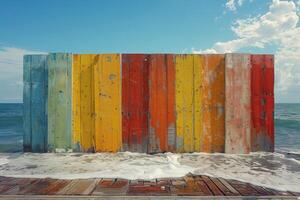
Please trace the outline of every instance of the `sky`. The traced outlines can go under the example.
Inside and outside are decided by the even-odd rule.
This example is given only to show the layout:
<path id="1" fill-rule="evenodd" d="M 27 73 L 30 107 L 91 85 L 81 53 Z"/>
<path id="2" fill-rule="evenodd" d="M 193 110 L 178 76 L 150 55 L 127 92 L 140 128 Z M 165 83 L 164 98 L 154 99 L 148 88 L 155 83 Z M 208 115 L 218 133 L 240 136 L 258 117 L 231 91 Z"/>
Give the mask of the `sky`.
<path id="1" fill-rule="evenodd" d="M 0 102 L 22 102 L 22 78 L 23 54 L 29 54 L 55 52 L 88 53 L 229 53 L 233 52 L 254 53 L 267 53 L 275 54 L 275 103 L 300 103 L 300 0 L 42 0 L 0 0 Z"/>

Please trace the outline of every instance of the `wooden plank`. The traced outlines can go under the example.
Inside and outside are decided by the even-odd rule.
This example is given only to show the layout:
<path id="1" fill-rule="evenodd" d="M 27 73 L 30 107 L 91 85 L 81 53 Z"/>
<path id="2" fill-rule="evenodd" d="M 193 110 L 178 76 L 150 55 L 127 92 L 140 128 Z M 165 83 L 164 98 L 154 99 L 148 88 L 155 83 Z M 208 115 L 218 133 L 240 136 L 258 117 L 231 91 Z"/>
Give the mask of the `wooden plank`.
<path id="1" fill-rule="evenodd" d="M 234 194 L 235 197 L 236 195 L 239 196 L 240 194 L 237 190 L 230 185 L 226 180 L 222 178 L 218 178 L 219 181 L 225 186 L 226 186 L 226 187 L 230 192 Z"/>
<path id="2" fill-rule="evenodd" d="M 31 128 L 31 148 L 32 152 L 47 152 L 47 116 L 46 112 L 47 94 L 47 74 L 46 55 L 32 55 L 31 70 Z"/>
<path id="3" fill-rule="evenodd" d="M 76 195 L 90 195 L 96 186 L 99 180 L 97 179 L 81 179 L 73 184 L 72 186 L 73 187 L 68 190 L 67 190 L 65 194 Z"/>
<path id="4" fill-rule="evenodd" d="M 24 130 L 23 137 L 23 148 L 24 152 L 30 152 L 31 150 L 31 72 L 31 64 L 32 56 L 28 55 L 25 55 L 23 59 L 23 103 L 24 111 L 23 118 L 23 126 Z"/>
<path id="5" fill-rule="evenodd" d="M 29 179 L 24 181 L 27 181 L 24 183 L 27 183 L 22 186 L 24 187 L 20 187 L 18 193 L 16 194 L 32 194 L 32 192 L 31 192 L 34 188 L 38 187 L 39 183 L 42 180 L 38 179 Z M 14 186 L 18 185 L 18 183 L 17 181 L 14 185 Z"/>
<path id="6" fill-rule="evenodd" d="M 196 176 L 194 177 L 196 184 L 197 182 L 198 186 L 202 192 L 203 192 L 205 196 L 212 196 L 213 194 L 205 182 L 201 176 Z"/>
<path id="7" fill-rule="evenodd" d="M 272 196 L 273 194 L 273 193 L 267 190 L 260 186 L 252 185 L 250 186 L 255 189 L 260 195 L 261 196 Z"/>
<path id="8" fill-rule="evenodd" d="M 128 189 L 127 195 L 134 196 L 164 196 L 169 195 L 170 191 L 169 192 L 169 187 L 167 187 L 164 185 L 157 185 L 156 182 L 152 184 L 145 183 L 145 181 L 131 181 Z"/>
<path id="9" fill-rule="evenodd" d="M 207 190 L 201 190 L 204 188 L 202 187 L 203 185 L 199 182 L 199 178 L 196 182 L 195 179 L 191 176 L 185 176 L 184 178 L 185 184 L 173 184 L 172 185 L 170 189 L 172 194 L 175 194 L 181 196 L 206 196 L 208 192 Z M 180 183 L 180 181 L 178 182 Z"/>
<path id="10" fill-rule="evenodd" d="M 209 177 L 205 176 L 201 176 L 201 177 L 204 181 L 208 187 L 209 187 L 213 194 L 213 195 L 218 196 L 224 196 L 224 194 L 222 192 Z"/>
<path id="11" fill-rule="evenodd" d="M 80 99 L 81 95 L 80 91 L 81 85 L 81 69 L 80 71 L 81 65 L 81 57 L 78 53 L 73 55 L 72 74 L 72 126 L 73 146 L 73 151 L 78 152 L 82 151 L 81 144 L 81 111 L 80 107 L 81 103 Z"/>
<path id="12" fill-rule="evenodd" d="M 28 187 L 28 183 L 29 185 L 31 181 L 31 179 L 24 179 L 14 178 L 14 181 L 10 183 L 9 184 L 9 180 L 13 180 L 12 179 L 8 179 L 7 182 L 0 183 L 0 189 L 2 184 L 6 185 L 7 184 L 11 186 L 8 190 L 4 191 L 1 192 L 1 194 L 6 195 L 12 195 L 17 194 L 26 187 Z M 1 188 L 0 190 L 1 191 Z"/>
<path id="13" fill-rule="evenodd" d="M 47 152 L 47 116 L 46 112 L 47 96 L 47 74 L 46 55 L 28 55 L 24 57 L 24 89 L 23 93 L 24 103 L 24 151 L 41 152 Z"/>
<path id="14" fill-rule="evenodd" d="M 59 191 L 58 190 L 57 194 L 64 195 L 87 195 L 91 194 L 94 189 L 99 181 L 99 179 L 76 179 L 78 180 L 73 180 L 66 186 Z"/>
<path id="15" fill-rule="evenodd" d="M 72 181 L 70 180 L 52 180 L 54 181 L 50 183 L 48 187 L 45 188 L 40 191 L 40 194 L 45 195 L 54 195 L 58 193 L 59 191 L 64 189 L 64 187 L 65 187 Z"/>
<path id="16" fill-rule="evenodd" d="M 274 60 L 273 56 L 269 55 L 251 55 L 251 104 L 252 116 L 251 139 L 251 151 L 274 151 L 274 120 L 273 116 L 274 108 Z"/>
<path id="17" fill-rule="evenodd" d="M 158 54 L 150 55 L 149 78 L 149 138 L 148 153 L 165 152 L 169 150 L 169 146 L 174 151 L 175 143 L 175 115 L 174 92 L 175 86 L 174 77 L 175 79 L 173 57 L 169 55 Z"/>
<path id="18" fill-rule="evenodd" d="M 175 66 L 176 72 L 175 77 L 176 81 L 175 88 L 176 94 L 175 92 L 176 112 L 176 130 L 177 148 L 177 152 L 193 152 L 194 150 L 193 139 L 194 141 L 193 124 L 193 76 L 194 76 L 193 72 L 194 70 L 193 55 L 176 55 L 175 58 L 176 62 Z"/>
<path id="19" fill-rule="evenodd" d="M 18 179 L 14 178 L 10 178 L 8 179 L 4 180 L 6 181 L 1 181 L 0 184 L 0 194 L 3 194 L 8 191 L 14 188 L 14 187 L 18 181 Z"/>
<path id="20" fill-rule="evenodd" d="M 48 96 L 49 94 L 48 103 L 48 150 L 53 151 L 57 149 L 71 149 L 72 144 L 71 125 L 71 114 L 72 110 L 71 103 L 71 93 L 72 55 L 65 53 L 50 53 L 47 58 L 47 63 L 49 71 L 48 84 Z"/>
<path id="21" fill-rule="evenodd" d="M 193 71 L 193 119 L 194 129 L 193 127 L 194 135 L 193 143 L 194 147 L 194 151 L 198 152 L 202 151 L 203 147 L 204 131 L 203 132 L 204 125 L 203 120 L 205 116 L 203 114 L 203 91 L 204 69 L 204 58 L 202 55 L 198 55 L 194 54 L 193 57 L 194 68 Z"/>
<path id="22" fill-rule="evenodd" d="M 97 63 L 94 67 L 94 92 L 95 126 L 95 148 L 98 153 L 103 151 L 110 152 L 116 152 L 121 150 L 122 144 L 121 126 L 122 122 L 121 109 L 121 63 L 119 54 L 107 54 L 103 55 L 97 55 L 99 61 Z"/>
<path id="23" fill-rule="evenodd" d="M 201 146 L 200 150 L 203 152 L 224 152 L 225 148 L 225 56 L 220 54 L 215 54 L 211 55 L 204 55 L 203 74 L 202 91 L 203 101 L 202 99 L 203 106 L 202 112 L 203 119 L 202 117 L 203 124 Z"/>
<path id="24" fill-rule="evenodd" d="M 250 56 L 245 54 L 226 54 L 225 75 L 225 131 L 225 153 L 236 153 L 240 154 L 245 153 L 249 153 L 251 146 L 251 106 L 250 93 L 251 89 L 250 82 Z"/>
<path id="25" fill-rule="evenodd" d="M 165 62 L 163 55 L 150 55 L 149 78 L 149 136 L 148 153 L 156 153 L 166 151 L 167 143 L 166 139 L 167 133 L 167 90 L 166 84 L 167 74 Z"/>
<path id="26" fill-rule="evenodd" d="M 167 71 L 168 76 L 167 77 L 167 88 L 168 92 L 167 93 L 167 103 L 168 101 L 167 107 L 168 105 L 167 112 L 167 119 L 168 135 L 167 140 L 168 138 L 168 151 L 173 152 L 177 151 L 176 150 L 176 122 L 175 103 L 175 59 L 174 55 L 166 55 Z"/>
<path id="27" fill-rule="evenodd" d="M 94 196 L 115 196 L 126 195 L 127 193 L 129 181 L 128 180 L 120 179 L 115 180 L 113 179 L 104 179 L 100 181 L 95 188 L 92 194 Z"/>
<path id="28" fill-rule="evenodd" d="M 220 189 L 225 196 L 237 196 L 240 194 L 237 191 L 233 192 L 224 185 L 222 183 L 219 179 L 212 177 L 210 177 L 210 178 L 215 185 Z"/>
<path id="29" fill-rule="evenodd" d="M 23 191 L 21 188 L 18 193 L 19 194 L 25 194 L 30 195 L 28 194 L 34 195 L 41 194 L 41 192 L 39 192 L 49 186 L 50 182 L 51 183 L 49 179 L 38 179 L 33 183 L 27 182 L 27 185 L 23 184 Z M 20 185 L 20 183 L 16 184 L 19 185 Z"/>
<path id="30" fill-rule="evenodd" d="M 234 180 L 229 180 L 228 182 L 243 196 L 260 196 L 260 193 L 255 190 L 250 184 Z"/>
<path id="31" fill-rule="evenodd" d="M 148 124 L 149 92 L 148 80 L 149 66 L 149 56 L 141 54 L 123 54 L 122 57 L 122 134 L 123 150 L 127 150 L 135 152 L 147 152 L 148 136 Z"/>
<path id="32" fill-rule="evenodd" d="M 94 121 L 93 86 L 93 71 L 94 65 L 100 57 L 96 57 L 91 54 L 85 54 L 80 56 L 80 61 L 79 65 L 80 73 L 80 90 L 79 88 L 80 96 L 79 104 L 80 110 L 80 126 L 80 141 L 80 149 L 84 152 L 94 152 L 94 143 L 93 139 L 94 135 Z"/>

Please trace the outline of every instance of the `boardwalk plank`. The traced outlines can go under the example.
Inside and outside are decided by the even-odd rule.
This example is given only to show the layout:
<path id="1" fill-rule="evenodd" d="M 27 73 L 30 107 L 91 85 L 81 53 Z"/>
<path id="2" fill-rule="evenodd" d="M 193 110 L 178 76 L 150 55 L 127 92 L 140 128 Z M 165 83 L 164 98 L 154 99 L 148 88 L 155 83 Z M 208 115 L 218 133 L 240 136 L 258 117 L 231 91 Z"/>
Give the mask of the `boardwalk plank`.
<path id="1" fill-rule="evenodd" d="M 52 195 L 59 194 L 59 191 L 64 189 L 70 182 L 71 184 L 71 180 L 56 180 L 53 184 L 49 185 L 50 186 L 41 191 L 42 194 L 48 195 Z"/>
<path id="2" fill-rule="evenodd" d="M 31 179 L 19 178 L 21 179 L 17 179 L 13 187 L 8 190 L 2 194 L 9 195 L 20 194 L 25 193 L 22 191 L 26 191 L 28 187 L 32 184 L 33 180 Z M 26 192 L 29 193 L 29 191 Z"/>
<path id="3" fill-rule="evenodd" d="M 272 196 L 273 194 L 273 193 L 265 189 L 264 188 L 264 187 L 253 185 L 250 186 L 255 189 L 261 196 Z"/>
<path id="4" fill-rule="evenodd" d="M 260 196 L 259 192 L 258 192 L 253 188 L 252 188 L 250 184 L 241 182 L 239 181 L 233 180 L 231 180 L 229 181 L 232 186 L 243 196 Z"/>
<path id="5" fill-rule="evenodd" d="M 213 195 L 218 196 L 224 196 L 224 195 L 220 189 L 213 183 L 215 182 L 213 182 L 208 178 L 210 177 L 205 176 L 201 176 L 201 177 L 205 182 L 211 191 L 212 191 Z"/>
<path id="6" fill-rule="evenodd" d="M 36 187 L 38 187 L 39 182 L 43 179 L 32 179 L 28 181 L 26 185 L 23 186 L 25 187 L 20 188 L 19 192 L 17 193 L 19 194 L 23 194 L 28 195 L 33 193 L 31 191 Z"/>
<path id="7" fill-rule="evenodd" d="M 89 195 L 94 189 L 99 180 L 95 179 L 84 179 L 80 180 L 75 180 L 70 183 L 66 188 L 59 192 L 59 194 L 70 195 Z"/>
<path id="8" fill-rule="evenodd" d="M 127 194 L 129 195 L 136 196 L 142 195 L 143 196 L 165 196 L 170 194 L 170 191 L 168 186 L 163 185 L 159 185 L 155 182 L 146 181 L 138 180 L 136 181 L 130 181 L 130 182 Z"/>
<path id="9" fill-rule="evenodd" d="M 237 196 L 240 194 L 236 193 L 232 193 L 226 186 L 222 184 L 223 183 L 216 178 L 212 177 L 210 177 L 211 181 L 220 189 L 225 196 Z"/>
<path id="10" fill-rule="evenodd" d="M 128 189 L 129 181 L 124 179 L 104 179 L 98 183 L 94 190 L 92 194 L 94 196 L 115 196 L 126 195 Z"/>
<path id="11" fill-rule="evenodd" d="M 222 178 L 218 178 L 219 181 L 222 182 L 223 185 L 227 187 L 230 192 L 236 195 L 241 195 L 238 191 L 229 184 L 226 180 Z"/>
<path id="12" fill-rule="evenodd" d="M 198 185 L 198 186 L 201 190 L 206 196 L 212 196 L 213 194 L 208 187 L 203 179 L 199 176 L 195 177 L 195 180 Z"/>

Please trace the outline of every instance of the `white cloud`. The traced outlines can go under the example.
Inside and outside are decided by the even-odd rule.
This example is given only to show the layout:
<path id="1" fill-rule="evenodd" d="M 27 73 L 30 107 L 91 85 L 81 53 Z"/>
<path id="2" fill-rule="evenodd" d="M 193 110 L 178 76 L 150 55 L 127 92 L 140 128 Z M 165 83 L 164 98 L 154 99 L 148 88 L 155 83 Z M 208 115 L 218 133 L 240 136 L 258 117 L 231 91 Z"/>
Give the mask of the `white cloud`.
<path id="1" fill-rule="evenodd" d="M 23 56 L 26 54 L 44 54 L 43 52 L 33 51 L 19 48 L 9 47 L 0 47 L 0 98 L 0 102 L 22 102 L 22 87 L 23 87 L 22 83 L 23 77 L 22 79 L 23 71 Z"/>
<path id="2" fill-rule="evenodd" d="M 260 16 L 244 19 L 240 19 L 236 20 L 231 29 L 235 33 L 236 37 L 235 39 L 228 41 L 215 43 L 212 48 L 200 52 L 224 53 L 227 52 L 235 52 L 249 47 L 261 49 L 271 45 L 276 47 L 275 54 L 275 62 L 276 70 L 275 68 L 276 77 L 275 88 L 278 98 L 282 95 L 291 95 L 292 92 L 299 91 L 300 93 L 300 27 L 298 26 L 299 18 L 297 11 L 296 5 L 294 1 L 289 1 L 273 0 L 269 7 L 268 12 Z M 300 94 L 298 94 L 297 101 L 300 101 Z"/>
<path id="3" fill-rule="evenodd" d="M 237 10 L 237 6 L 242 6 L 244 2 L 244 0 L 227 0 L 226 5 L 225 3 L 226 8 L 227 8 L 232 11 L 236 11 Z"/>

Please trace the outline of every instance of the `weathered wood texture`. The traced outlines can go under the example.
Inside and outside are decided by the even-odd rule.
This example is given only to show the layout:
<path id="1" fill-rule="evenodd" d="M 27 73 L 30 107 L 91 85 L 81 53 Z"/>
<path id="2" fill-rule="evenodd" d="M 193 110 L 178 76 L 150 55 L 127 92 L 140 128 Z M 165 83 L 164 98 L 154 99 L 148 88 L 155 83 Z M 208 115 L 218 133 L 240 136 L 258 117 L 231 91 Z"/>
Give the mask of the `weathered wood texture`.
<path id="1" fill-rule="evenodd" d="M 192 113 L 193 107 L 193 72 L 194 68 L 193 61 L 193 55 L 176 55 L 176 86 L 175 84 L 176 91 L 175 95 L 176 101 L 176 134 L 177 144 L 176 142 L 178 152 L 186 152 L 184 151 L 190 152 L 194 151 L 192 140 L 194 136 L 193 127 L 193 111 Z"/>
<path id="2" fill-rule="evenodd" d="M 47 152 L 47 114 L 46 109 L 47 105 L 48 81 L 48 72 L 46 62 L 46 55 L 24 55 L 23 78 L 24 85 L 23 92 L 24 114 L 24 140 L 23 138 L 24 151 L 41 152 Z"/>
<path id="3" fill-rule="evenodd" d="M 224 121 L 225 117 L 225 66 L 225 59 L 224 55 L 177 55 L 176 58 L 176 109 L 176 121 L 177 151 L 180 152 L 191 152 L 195 151 L 202 152 L 224 152 L 225 141 L 225 125 Z"/>
<path id="4" fill-rule="evenodd" d="M 252 118 L 251 145 L 251 151 L 266 151 L 273 152 L 274 150 L 274 92 L 274 57 L 271 55 L 251 55 L 251 114 Z"/>
<path id="5" fill-rule="evenodd" d="M 72 80 L 71 82 L 72 72 L 72 55 L 65 53 L 50 53 L 47 58 L 48 71 L 49 75 L 48 80 L 48 151 L 54 151 L 57 149 L 63 149 L 67 150 L 72 148 L 71 120 L 71 114 L 72 110 L 71 103 L 71 88 Z"/>
<path id="6" fill-rule="evenodd" d="M 201 113 L 201 118 L 199 119 L 195 118 L 194 120 L 202 121 L 202 126 L 200 144 L 200 151 L 205 152 L 224 152 L 225 148 L 225 55 L 203 55 L 203 63 L 201 67 L 204 70 L 200 70 L 200 77 L 202 77 L 198 94 L 196 92 L 195 95 L 201 96 L 201 100 L 197 105 L 197 101 L 195 101 L 196 111 L 197 113 L 198 109 Z"/>
<path id="7" fill-rule="evenodd" d="M 122 138 L 123 150 L 127 151 L 142 152 L 147 152 L 148 140 L 148 121 L 149 99 L 149 85 L 148 81 L 149 73 L 149 56 L 142 54 L 123 54 L 122 57 Z"/>
<path id="8" fill-rule="evenodd" d="M 148 153 L 154 153 L 170 151 L 174 151 L 176 148 L 175 118 L 175 102 L 174 98 L 175 86 L 175 74 L 174 55 L 169 55 L 158 54 L 150 56 L 149 79 L 149 138 Z"/>
<path id="9" fill-rule="evenodd" d="M 72 122 L 74 146 L 74 149 L 78 151 L 89 152 L 115 152 L 121 150 L 121 96 L 121 75 L 120 54 L 85 54 L 83 55 L 77 54 L 73 56 L 73 70 L 72 89 L 73 101 L 72 107 L 73 111 Z"/>
<path id="10" fill-rule="evenodd" d="M 231 196 L 260 196 L 264 197 L 269 196 L 284 196 L 292 198 L 300 195 L 299 193 L 287 191 L 280 191 L 247 183 L 234 180 L 226 180 L 221 178 L 217 178 L 190 174 L 181 178 L 170 178 L 146 180 L 105 179 L 80 179 L 70 180 L 44 179 L 9 178 L 5 177 L 0 177 L 0 194 L 7 198 L 13 195 L 31 195 L 34 199 L 36 195 L 54 197 L 58 195 L 62 197 L 79 195 L 84 196 L 97 197 L 101 196 L 105 197 L 112 196 L 184 196 Z"/>
<path id="11" fill-rule="evenodd" d="M 122 146 L 122 132 L 121 97 L 121 59 L 119 54 L 105 54 L 103 55 L 98 55 L 98 64 L 94 66 L 94 94 L 94 98 L 93 96 L 94 103 L 95 131 L 95 152 L 116 152 L 121 150 Z"/>
<path id="12" fill-rule="evenodd" d="M 225 131 L 225 153 L 249 153 L 251 149 L 251 80 L 250 55 L 242 54 L 226 54 L 225 75 Z"/>

